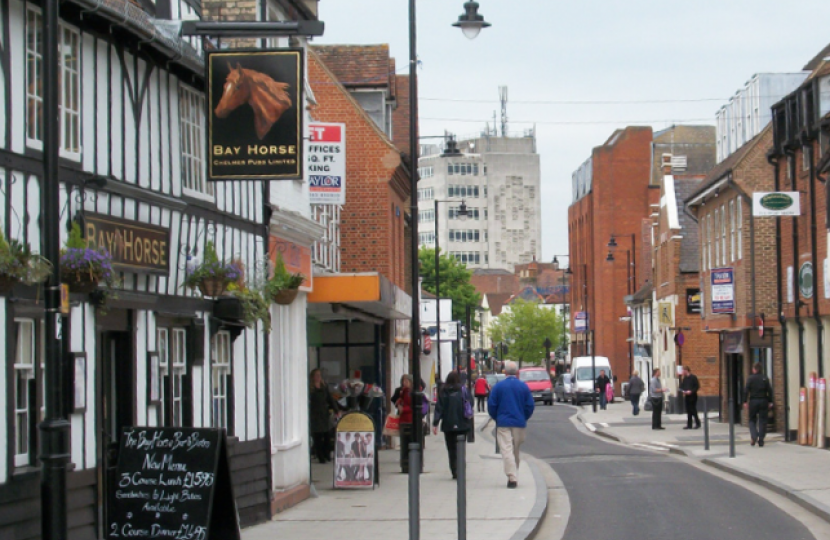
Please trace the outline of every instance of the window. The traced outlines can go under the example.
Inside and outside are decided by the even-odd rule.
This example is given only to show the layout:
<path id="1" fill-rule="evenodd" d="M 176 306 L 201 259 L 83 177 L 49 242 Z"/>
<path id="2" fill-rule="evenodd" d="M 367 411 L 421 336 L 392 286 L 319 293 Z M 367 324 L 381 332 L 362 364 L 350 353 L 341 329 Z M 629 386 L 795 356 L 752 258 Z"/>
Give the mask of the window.
<path id="1" fill-rule="evenodd" d="M 480 231 L 476 229 L 463 230 L 455 229 L 450 229 L 449 234 L 449 240 L 452 242 L 476 242 L 480 241 Z"/>
<path id="2" fill-rule="evenodd" d="M 432 200 L 434 197 L 434 192 L 433 188 L 422 188 L 418 190 L 418 200 Z"/>
<path id="3" fill-rule="evenodd" d="M 160 371 L 159 376 L 161 377 L 160 386 L 162 390 L 161 400 L 159 408 L 159 425 L 180 427 L 184 425 L 184 393 L 186 389 L 184 381 L 186 374 L 186 333 L 184 328 L 159 328 L 157 332 Z"/>
<path id="4" fill-rule="evenodd" d="M 448 175 L 453 175 L 454 173 L 454 168 L 453 164 L 448 164 Z"/>
<path id="5" fill-rule="evenodd" d="M 727 225 L 726 206 L 725 202 L 721 207 L 721 214 L 720 212 L 721 220 L 721 264 L 725 265 L 727 262 Z"/>
<path id="6" fill-rule="evenodd" d="M 35 331 L 35 321 L 31 319 L 16 319 L 15 324 L 17 332 L 17 338 L 14 363 L 14 429 L 15 436 L 14 451 L 14 465 L 18 467 L 29 465 L 32 452 L 30 436 L 36 419 L 34 416 L 35 410 L 34 404 L 36 391 L 35 382 L 36 358 Z"/>
<path id="7" fill-rule="evenodd" d="M 706 234 L 707 240 L 707 250 L 708 268 L 711 270 L 714 266 L 713 260 L 712 243 L 712 232 L 713 228 L 712 223 L 713 218 L 712 214 L 709 214 L 706 220 L 708 223 Z"/>
<path id="8" fill-rule="evenodd" d="M 483 197 L 486 198 L 488 197 L 488 190 L 487 186 L 484 186 L 483 189 Z"/>
<path id="9" fill-rule="evenodd" d="M 426 178 L 433 177 L 434 175 L 434 168 L 431 166 L 427 167 L 425 167 L 419 168 L 419 177 L 422 178 Z"/>
<path id="10" fill-rule="evenodd" d="M 715 208 L 714 213 L 714 220 L 713 224 L 714 226 L 712 232 L 714 244 L 714 253 L 713 266 L 718 266 L 720 258 L 719 251 L 720 246 L 719 241 L 719 208 Z"/>
<path id="11" fill-rule="evenodd" d="M 419 233 L 419 245 L 435 245 L 435 236 L 434 232 L 425 232 L 423 233 Z"/>
<path id="12" fill-rule="evenodd" d="M 740 198 L 736 202 L 737 241 L 737 248 L 736 246 L 737 258 L 738 260 L 742 259 L 742 229 L 743 225 L 742 214 L 742 202 Z"/>
<path id="13" fill-rule="evenodd" d="M 481 257 L 479 252 L 454 252 L 449 252 L 450 256 L 455 258 L 459 262 L 463 264 L 480 264 Z"/>
<path id="14" fill-rule="evenodd" d="M 466 199 L 471 198 L 479 198 L 479 186 L 455 185 L 448 185 L 448 197 L 454 198 L 454 197 Z"/>
<path id="15" fill-rule="evenodd" d="M 211 348 L 211 370 L 212 426 L 216 428 L 224 428 L 231 434 L 230 423 L 229 392 L 231 376 L 231 337 L 228 331 L 220 331 L 214 336 Z"/>
<path id="16" fill-rule="evenodd" d="M 418 216 L 419 223 L 422 222 L 433 222 L 435 217 L 434 214 L 434 209 L 429 209 L 427 210 L 419 211 Z"/>
<path id="17" fill-rule="evenodd" d="M 707 237 L 706 233 L 707 229 L 707 221 L 706 217 L 701 219 L 700 227 L 701 231 L 700 238 L 701 265 L 701 270 L 706 272 L 707 268 Z"/>
<path id="18" fill-rule="evenodd" d="M 802 152 L 801 156 L 802 164 L 802 171 L 808 171 L 809 169 L 810 159 L 808 159 L 809 154 L 811 151 L 811 147 L 804 145 L 806 146 L 802 146 Z"/>
<path id="19" fill-rule="evenodd" d="M 729 202 L 729 213 L 730 235 L 730 261 L 736 261 L 736 230 L 735 223 L 736 219 L 735 208 L 735 201 L 733 200 Z"/>
<path id="20" fill-rule="evenodd" d="M 79 31 L 60 23 L 58 33 L 59 55 L 59 83 L 58 96 L 61 127 L 60 136 L 60 146 L 63 157 L 79 160 L 81 151 L 80 130 L 80 36 Z M 43 141 L 43 24 L 41 12 L 37 7 L 29 6 L 26 13 L 26 110 L 27 126 L 26 131 L 27 143 L 34 148 L 42 149 Z"/>
<path id="21" fill-rule="evenodd" d="M 479 209 L 477 208 L 467 208 L 467 219 L 471 219 L 478 220 L 480 216 Z M 459 219 L 458 212 L 458 207 L 450 207 L 448 213 L 450 219 Z"/>
<path id="22" fill-rule="evenodd" d="M 181 166 L 181 175 L 182 187 L 191 193 L 204 198 L 214 199 L 214 185 L 206 181 L 205 172 L 205 162 L 203 157 L 204 147 L 204 127 L 203 123 L 205 103 L 203 95 L 184 86 L 180 86 L 180 96 Z"/>

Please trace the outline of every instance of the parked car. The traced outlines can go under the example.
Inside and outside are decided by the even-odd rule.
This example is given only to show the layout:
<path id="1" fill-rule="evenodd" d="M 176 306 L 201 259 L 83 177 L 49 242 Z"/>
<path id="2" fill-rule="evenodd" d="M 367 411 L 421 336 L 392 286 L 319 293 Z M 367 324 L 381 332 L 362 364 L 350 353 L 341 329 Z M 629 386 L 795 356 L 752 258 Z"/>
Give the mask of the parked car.
<path id="1" fill-rule="evenodd" d="M 573 392 L 571 401 L 573 405 L 578 405 L 585 401 L 590 402 L 596 396 L 597 401 L 600 401 L 595 389 L 595 382 L 601 370 L 604 370 L 609 379 L 614 380 L 609 359 L 606 357 L 597 356 L 593 357 L 594 368 L 592 372 L 592 357 L 578 357 L 573 359 L 571 367 L 571 372 L 573 380 Z"/>
<path id="2" fill-rule="evenodd" d="M 553 405 L 553 386 L 551 382 L 549 374 L 545 368 L 537 367 L 532 368 L 524 368 L 519 370 L 518 378 L 526 383 L 530 389 L 535 401 L 541 401 L 549 405 Z"/>
<path id="3" fill-rule="evenodd" d="M 565 402 L 573 400 L 573 385 L 572 378 L 570 373 L 563 373 L 558 376 L 553 391 L 555 400 L 559 402 Z"/>
<path id="4" fill-rule="evenodd" d="M 506 375 L 502 373 L 489 373 L 485 375 L 487 382 L 491 389 L 498 382 L 505 379 Z"/>

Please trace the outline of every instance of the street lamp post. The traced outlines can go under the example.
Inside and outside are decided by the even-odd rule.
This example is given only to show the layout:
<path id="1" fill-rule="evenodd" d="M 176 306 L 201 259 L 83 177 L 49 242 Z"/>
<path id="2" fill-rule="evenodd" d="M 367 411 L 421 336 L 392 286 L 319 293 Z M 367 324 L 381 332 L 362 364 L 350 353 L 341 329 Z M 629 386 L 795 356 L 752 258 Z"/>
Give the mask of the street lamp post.
<path id="1" fill-rule="evenodd" d="M 546 338 L 543 344 L 546 350 L 545 362 L 546 364 L 547 375 L 550 379 L 550 350 L 552 343 L 549 337 Z"/>
<path id="2" fill-rule="evenodd" d="M 466 329 L 467 327 L 466 337 L 467 353 L 466 358 L 467 384 L 468 398 L 472 400 L 472 364 L 471 360 L 472 356 L 471 341 L 472 324 L 471 305 L 467 303 L 466 308 Z M 470 428 L 467 439 L 471 443 L 475 442 L 475 421 L 474 416 L 470 420 Z"/>
<path id="3" fill-rule="evenodd" d="M 627 267 L 627 293 L 630 297 L 636 290 L 636 235 L 632 233 L 629 235 L 616 235 L 612 234 L 607 245 L 609 250 L 606 260 L 610 262 L 614 262 L 613 249 L 617 247 L 616 238 L 628 238 L 631 242 L 631 250 L 626 250 L 627 256 L 626 269 Z M 633 349 L 634 345 L 633 332 L 633 327 L 631 318 L 628 319 L 628 333 L 631 340 L 629 344 L 629 379 L 633 369 Z"/>
<path id="4" fill-rule="evenodd" d="M 418 169 L 418 143 L 417 48 L 416 0 L 409 0 L 409 144 L 410 202 L 411 227 L 410 232 L 412 270 L 411 275 L 412 310 L 411 315 L 411 353 L 413 384 L 413 402 L 419 405 L 422 394 L 420 386 L 421 375 L 420 362 L 420 331 L 419 315 L 420 281 L 417 269 L 419 245 L 417 187 L 419 178 Z M 413 430 L 414 442 L 409 447 L 410 456 L 409 477 L 409 540 L 420 540 L 420 488 L 419 484 L 422 422 L 420 406 L 413 406 Z M 481 29 L 489 25 L 477 12 L 478 2 L 465 2 L 465 12 L 456 23 L 469 38 L 475 37 Z M 52 42 L 53 53 L 57 55 L 57 39 Z M 47 9 L 54 4 L 55 13 L 57 9 L 57 2 L 46 2 Z M 55 99 L 53 118 L 57 119 L 57 102 Z M 57 34 L 57 14 L 56 12 L 53 31 Z M 57 64 L 55 63 L 54 76 L 57 81 Z M 438 346 L 440 352 L 440 318 L 439 321 L 439 341 Z M 57 159 L 57 138 L 55 144 L 55 156 Z"/>
<path id="5" fill-rule="evenodd" d="M 67 536 L 67 468 L 69 461 L 68 443 L 70 424 L 66 418 L 64 402 L 64 372 L 61 354 L 63 331 L 60 312 L 60 252 L 58 226 L 60 221 L 59 202 L 59 138 L 60 134 L 59 99 L 59 1 L 49 1 L 43 3 L 43 74 L 44 86 L 43 117 L 44 142 L 43 147 L 43 181 L 41 185 L 41 207 L 43 214 L 43 255 L 53 266 L 45 287 L 44 365 L 45 415 L 39 426 L 42 441 L 39 458 L 41 462 L 41 535 L 44 540 L 64 540 Z"/>

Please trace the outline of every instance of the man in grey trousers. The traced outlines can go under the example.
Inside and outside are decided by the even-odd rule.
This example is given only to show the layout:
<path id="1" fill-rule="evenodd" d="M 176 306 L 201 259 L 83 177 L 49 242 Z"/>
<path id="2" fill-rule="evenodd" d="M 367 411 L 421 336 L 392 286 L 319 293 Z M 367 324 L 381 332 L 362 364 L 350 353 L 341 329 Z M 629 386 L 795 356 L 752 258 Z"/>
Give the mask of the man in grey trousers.
<path id="1" fill-rule="evenodd" d="M 649 390 L 649 396 L 652 406 L 652 430 L 661 430 L 665 429 L 661 425 L 664 396 L 666 390 L 662 386 L 660 379 L 661 372 L 659 368 L 654 369 Z"/>

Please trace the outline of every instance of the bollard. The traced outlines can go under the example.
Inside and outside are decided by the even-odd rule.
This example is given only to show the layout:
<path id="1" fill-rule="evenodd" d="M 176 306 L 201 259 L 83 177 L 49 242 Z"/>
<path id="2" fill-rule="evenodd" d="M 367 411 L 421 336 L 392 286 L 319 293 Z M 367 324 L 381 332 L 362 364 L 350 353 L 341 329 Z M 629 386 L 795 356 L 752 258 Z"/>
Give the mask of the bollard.
<path id="1" fill-rule="evenodd" d="M 467 523 L 466 511 L 466 435 L 459 435 L 456 440 L 457 462 L 457 512 L 458 540 L 466 540 L 466 521 Z"/>
<path id="2" fill-rule="evenodd" d="M 409 540 L 419 540 L 420 536 L 420 512 L 419 471 L 421 470 L 420 455 L 420 445 L 417 443 L 409 443 L 409 509 Z"/>
<path id="3" fill-rule="evenodd" d="M 706 399 L 704 399 L 704 430 L 705 450 L 710 451 L 709 427 L 708 412 L 708 403 Z"/>

